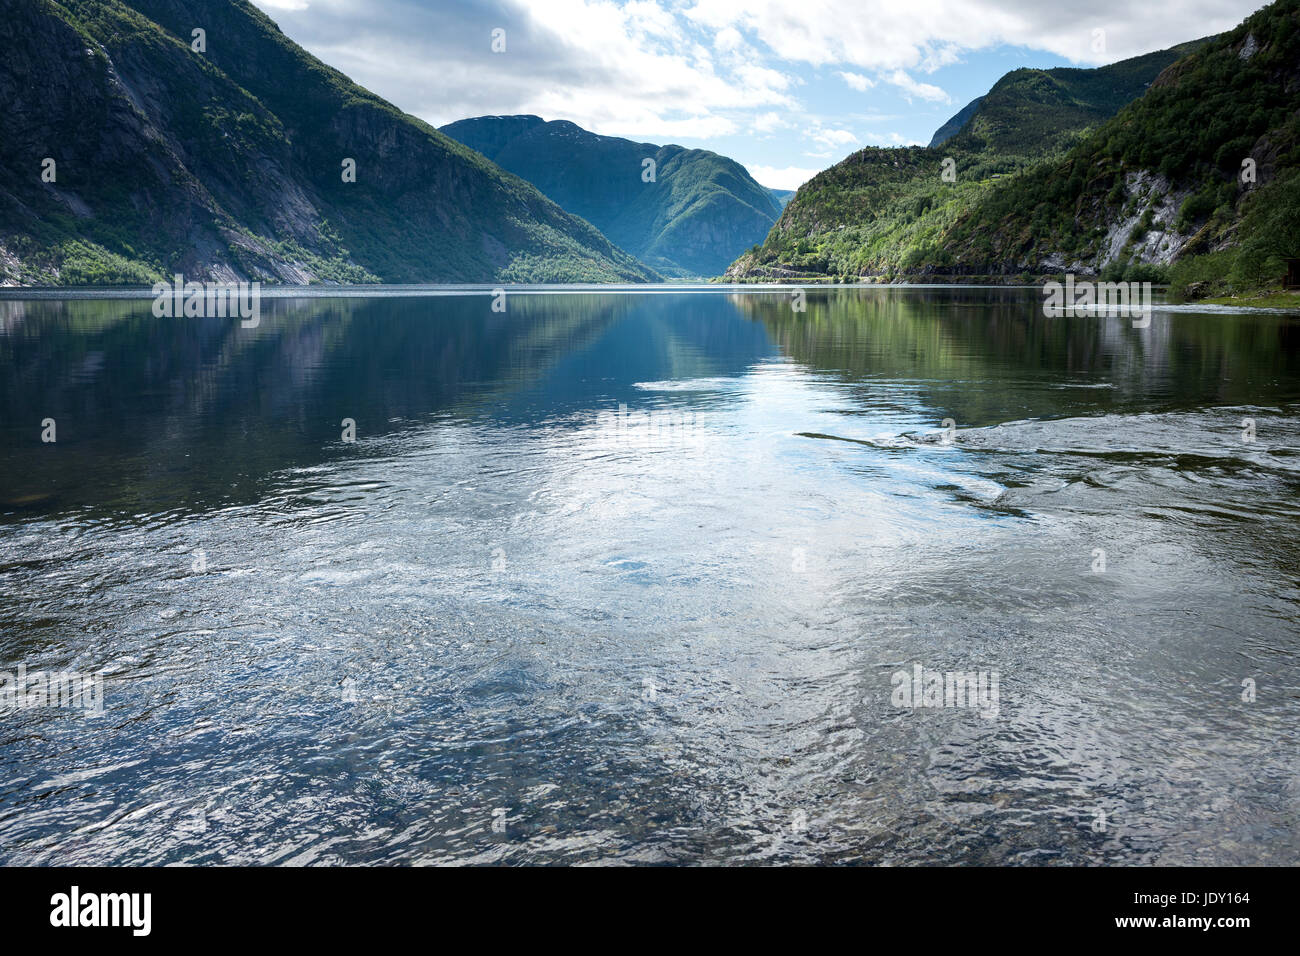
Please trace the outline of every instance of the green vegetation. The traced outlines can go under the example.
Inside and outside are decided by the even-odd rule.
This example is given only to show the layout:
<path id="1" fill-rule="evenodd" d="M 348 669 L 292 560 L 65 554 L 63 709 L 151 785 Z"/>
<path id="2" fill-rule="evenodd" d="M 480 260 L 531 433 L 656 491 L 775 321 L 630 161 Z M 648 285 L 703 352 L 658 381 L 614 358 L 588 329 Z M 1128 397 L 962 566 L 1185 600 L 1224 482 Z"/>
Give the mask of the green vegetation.
<path id="1" fill-rule="evenodd" d="M 959 132 L 936 148 L 865 149 L 811 180 L 797 194 L 763 244 L 736 260 L 730 276 L 764 278 L 844 275 L 902 278 L 1041 276 L 1069 271 L 1169 283 L 1177 296 L 1223 295 L 1277 287 L 1285 273 L 1285 259 L 1300 256 L 1300 1 L 1279 0 L 1225 35 L 1094 70 L 1015 70 L 977 103 Z M 939 174 L 945 157 L 954 160 L 956 182 L 945 182 Z M 1256 181 L 1243 181 L 1243 161 L 1249 159 Z"/>
<path id="2" fill-rule="evenodd" d="M 1234 245 L 1212 252 L 1182 258 L 1171 267 L 1169 279 L 1171 296 L 1178 300 L 1248 295 L 1280 288 L 1287 271 L 1286 260 L 1300 258 L 1300 170 L 1290 170 L 1275 182 L 1244 197 L 1240 203 L 1243 210 L 1237 230 L 1239 241 Z"/>
<path id="3" fill-rule="evenodd" d="M 1089 130 L 1141 93 L 1156 75 L 1195 43 L 1095 69 L 1016 70 L 1003 77 L 988 94 L 964 108 L 936 134 L 937 147 L 866 148 L 809 181 L 798 192 L 760 248 L 741 257 L 728 273 L 737 277 L 809 277 L 817 275 L 879 276 L 887 279 L 1009 271 L 1002 262 L 965 265 L 948 250 L 947 236 L 988 196 L 1007 181 L 1048 158 L 1062 156 Z"/>
<path id="4" fill-rule="evenodd" d="M 139 284 L 176 271 L 195 278 L 247 278 L 271 282 L 644 281 L 657 275 L 526 183 L 351 82 L 295 45 L 248 0 L 28 0 L 0 25 L 0 88 L 21 99 L 23 90 L 46 89 L 41 111 L 10 110 L 0 115 L 0 165 L 9 175 L 0 186 L 0 284 Z M 205 53 L 191 51 L 191 28 L 202 22 L 210 40 Z M 57 160 L 56 181 L 41 180 L 45 157 Z M 356 160 L 356 182 L 343 181 L 343 160 Z"/>
<path id="5" fill-rule="evenodd" d="M 948 237 L 959 259 L 996 260 L 1012 256 L 1031 262 L 1058 253 L 1086 265 L 1177 260 L 1170 279 L 1177 285 L 1202 281 L 1225 282 L 1237 288 L 1261 288 L 1283 277 L 1281 238 L 1300 232 L 1292 177 L 1298 162 L 1296 92 L 1300 69 L 1300 22 L 1296 0 L 1281 0 L 1251 17 L 1236 29 L 1200 47 L 1163 73 L 1146 94 L 1087 136 L 1063 158 L 1040 165 L 990 193 Z M 1100 242 L 1112 228 L 1138 217 L 1117 255 Z M 1242 182 L 1243 160 L 1255 164 L 1257 183 Z M 1186 260 L 1209 256 L 1198 264 Z"/>
<path id="6" fill-rule="evenodd" d="M 661 146 L 594 134 L 566 121 L 547 122 L 536 116 L 487 116 L 463 120 L 442 127 L 441 131 L 538 187 L 564 209 L 587 220 L 619 246 L 663 274 L 671 276 L 711 276 L 721 273 L 742 250 L 764 238 L 779 215 L 781 204 L 771 191 L 760 185 L 737 162 L 706 150 L 689 150 L 677 145 Z M 643 180 L 644 161 L 654 160 L 654 182 Z"/>
<path id="7" fill-rule="evenodd" d="M 1282 309 L 1292 312 L 1300 311 L 1300 292 L 1288 292 L 1284 291 L 1254 295 L 1214 297 L 1202 300 L 1208 304 L 1225 305 L 1241 307 Z"/>

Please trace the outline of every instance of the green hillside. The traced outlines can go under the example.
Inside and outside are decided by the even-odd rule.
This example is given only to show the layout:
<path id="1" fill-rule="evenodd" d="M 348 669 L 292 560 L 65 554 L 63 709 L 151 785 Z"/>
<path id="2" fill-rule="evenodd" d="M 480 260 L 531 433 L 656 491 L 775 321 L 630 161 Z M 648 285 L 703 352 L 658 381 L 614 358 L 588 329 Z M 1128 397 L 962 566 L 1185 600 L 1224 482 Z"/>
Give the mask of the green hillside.
<path id="1" fill-rule="evenodd" d="M 179 271 L 192 278 L 367 282 L 645 280 L 655 275 L 528 184 L 353 83 L 288 40 L 268 17 L 244 0 L 0 0 L 0 92 L 6 104 L 0 130 L 0 284 L 140 284 Z M 206 30 L 206 51 L 192 50 L 192 30 Z M 342 167 L 347 158 L 356 162 L 356 182 L 344 182 Z M 42 177 L 46 159 L 56 161 L 54 181 Z"/>
<path id="2" fill-rule="evenodd" d="M 764 279 L 920 275 L 960 272 L 966 267 L 946 250 L 947 233 L 999 182 L 1066 153 L 1094 129 L 1147 89 L 1160 72 L 1198 44 L 1191 43 L 1094 69 L 1016 70 L 1002 77 L 987 94 L 966 107 L 936 133 L 937 147 L 864 148 L 801 186 L 764 242 L 736 261 L 727 272 L 733 278 Z"/>
<path id="3" fill-rule="evenodd" d="M 568 211 L 587 220 L 620 247 L 663 274 L 675 276 L 714 276 L 723 271 L 738 254 L 767 235 L 782 207 L 771 191 L 758 184 L 739 163 L 715 153 L 672 145 L 662 146 L 595 134 L 567 121 L 545 121 L 536 116 L 485 116 L 460 121 L 441 127 L 441 131 L 479 152 L 503 168 L 526 179 Z M 646 160 L 653 160 L 654 181 L 646 181 Z"/>
<path id="4" fill-rule="evenodd" d="M 975 269 L 982 263 L 1005 263 L 1028 270 L 1063 269 L 1170 277 L 1177 292 L 1196 294 L 1250 290 L 1278 285 L 1285 272 L 1284 259 L 1300 255 L 1300 1 L 1280 0 L 1166 69 L 1147 93 L 1063 156 L 993 188 L 946 232 L 945 243 L 954 262 Z"/>

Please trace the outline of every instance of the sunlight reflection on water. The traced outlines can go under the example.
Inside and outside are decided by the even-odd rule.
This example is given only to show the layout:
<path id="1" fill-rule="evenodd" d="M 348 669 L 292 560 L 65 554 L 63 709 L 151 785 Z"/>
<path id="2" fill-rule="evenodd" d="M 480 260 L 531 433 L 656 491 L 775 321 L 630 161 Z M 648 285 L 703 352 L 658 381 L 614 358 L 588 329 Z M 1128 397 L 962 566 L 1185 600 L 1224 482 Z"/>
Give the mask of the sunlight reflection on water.
<path id="1" fill-rule="evenodd" d="M 256 333 L 205 320 L 159 324 L 142 305 L 112 301 L 10 303 L 0 345 L 0 667 L 105 673 L 105 715 L 13 708 L 0 712 L 0 863 L 642 862 L 1097 863 L 1296 863 L 1299 550 L 1300 360 L 1294 318 L 1162 314 L 1142 333 L 1103 319 L 1042 320 L 1032 290 L 815 291 L 803 316 L 773 295 L 519 297 L 501 317 L 475 297 L 276 300 Z M 997 671 L 1001 706 L 995 720 L 964 708 L 901 709 L 891 701 L 891 675 L 919 664 L 942 671 Z M 43 446 L 37 424 L 57 418 L 59 442 Z M 340 440 L 344 417 L 357 421 L 357 442 Z"/>

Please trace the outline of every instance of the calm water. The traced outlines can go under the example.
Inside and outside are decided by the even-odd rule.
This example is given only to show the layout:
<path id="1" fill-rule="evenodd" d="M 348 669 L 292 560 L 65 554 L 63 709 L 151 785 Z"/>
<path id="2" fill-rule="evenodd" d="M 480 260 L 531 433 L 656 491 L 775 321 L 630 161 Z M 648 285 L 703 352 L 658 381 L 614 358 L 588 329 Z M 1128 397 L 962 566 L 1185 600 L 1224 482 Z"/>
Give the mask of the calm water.
<path id="1" fill-rule="evenodd" d="M 0 301 L 0 668 L 104 674 L 103 714 L 45 707 L 0 709 L 0 863 L 826 862 L 830 863 L 1300 863 L 1300 316 L 1161 311 L 1144 331 L 1119 318 L 1042 319 L 1036 290 L 872 289 L 811 293 L 803 315 L 782 294 L 512 295 L 503 315 L 483 296 L 270 299 L 256 331 L 231 320 L 152 319 L 147 301 Z M 998 710 L 898 707 L 891 675 L 914 668 L 998 673 Z M 56 420 L 56 442 L 41 442 L 45 418 Z"/>

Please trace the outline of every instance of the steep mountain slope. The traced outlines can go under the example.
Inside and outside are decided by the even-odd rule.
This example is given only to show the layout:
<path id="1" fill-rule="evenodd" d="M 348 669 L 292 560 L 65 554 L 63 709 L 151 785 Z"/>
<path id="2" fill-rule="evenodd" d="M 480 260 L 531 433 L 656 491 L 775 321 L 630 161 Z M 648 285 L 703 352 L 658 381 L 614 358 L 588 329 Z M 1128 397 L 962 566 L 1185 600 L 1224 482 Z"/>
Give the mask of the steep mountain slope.
<path id="1" fill-rule="evenodd" d="M 1198 40 L 1097 68 L 1018 69 L 1003 76 L 985 96 L 978 99 L 968 121 L 959 128 L 952 143 L 1004 155 L 1031 156 L 1062 147 L 1064 141 L 1075 141 L 1085 130 L 1107 120 L 1145 92 L 1162 70 L 1206 41 Z"/>
<path id="2" fill-rule="evenodd" d="M 1169 276 L 1179 285 L 1248 289 L 1277 284 L 1285 273 L 1284 258 L 1300 256 L 1300 0 L 1279 0 L 1166 69 L 1144 95 L 1062 157 L 995 187 L 949 229 L 945 240 L 955 265 L 966 270 L 1039 271 L 1065 270 L 1159 275 L 1160 267 L 1179 262 Z"/>
<path id="3" fill-rule="evenodd" d="M 1203 40 L 1094 69 L 1017 70 L 1003 76 L 986 95 L 969 104 L 934 135 L 939 146 L 902 148 L 865 148 L 802 185 L 763 244 L 738 259 L 727 273 L 736 278 L 891 275 L 949 264 L 940 238 L 997 180 L 1064 153 L 1091 129 L 1143 92 L 1163 69 Z"/>
<path id="4" fill-rule="evenodd" d="M 0 282 L 7 284 L 146 283 L 179 270 L 191 278 L 286 281 L 485 281 L 642 280 L 653 275 L 583 222 L 541 195 L 535 188 L 357 86 L 289 41 L 265 15 L 244 0 L 0 0 L 0 96 L 6 104 L 0 127 Z M 195 29 L 205 30 L 206 50 L 192 49 Z M 343 163 L 355 160 L 355 182 L 344 182 Z"/>
<path id="5" fill-rule="evenodd" d="M 972 101 L 946 122 L 934 133 L 928 147 L 936 147 L 949 140 L 962 129 L 974 114 L 983 100 L 982 96 Z"/>
<path id="6" fill-rule="evenodd" d="M 568 121 L 545 121 L 536 116 L 487 116 L 463 120 L 441 127 L 441 131 L 532 183 L 568 211 L 591 222 L 620 247 L 667 276 L 712 276 L 721 273 L 741 251 L 765 237 L 782 208 L 770 191 L 758 184 L 739 163 L 714 153 L 672 145 L 661 146 L 594 134 Z M 654 181 L 646 181 L 647 160 L 654 160 Z"/>

